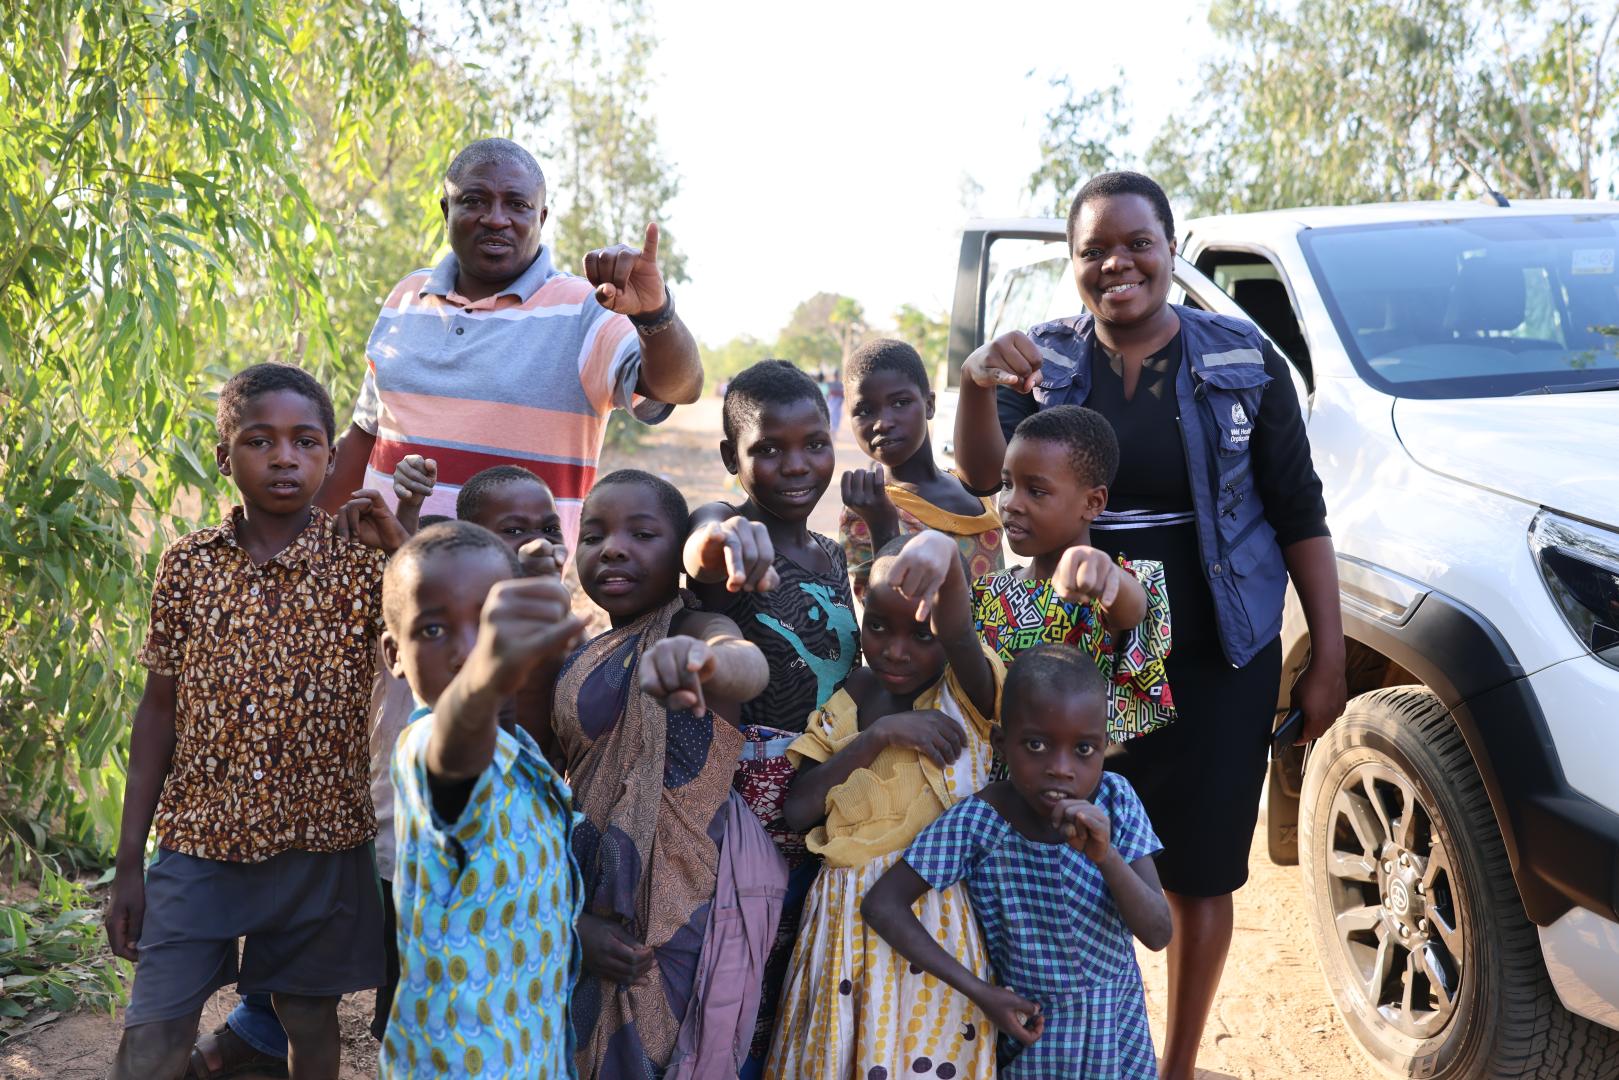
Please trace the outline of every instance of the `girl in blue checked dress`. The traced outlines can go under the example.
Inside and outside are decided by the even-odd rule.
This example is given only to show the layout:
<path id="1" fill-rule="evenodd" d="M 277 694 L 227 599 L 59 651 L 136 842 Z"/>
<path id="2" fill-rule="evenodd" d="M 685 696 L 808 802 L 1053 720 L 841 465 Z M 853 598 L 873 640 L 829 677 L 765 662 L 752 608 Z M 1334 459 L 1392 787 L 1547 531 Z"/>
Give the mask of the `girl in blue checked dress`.
<path id="1" fill-rule="evenodd" d="M 867 924 L 912 962 L 969 996 L 1001 1030 L 1000 1075 L 1005 1080 L 1155 1080 L 1158 1072 L 1131 935 L 1158 951 L 1171 937 L 1170 913 L 1151 858 L 1161 847 L 1129 782 L 1101 768 L 1107 741 L 1108 686 L 1090 658 L 1069 647 L 1045 645 L 1021 654 L 1008 673 L 996 743 L 1010 775 L 955 805 L 928 827 L 868 893 L 861 910 Z M 939 947 L 910 910 L 917 898 L 965 880 L 1000 986 L 983 981 Z"/>

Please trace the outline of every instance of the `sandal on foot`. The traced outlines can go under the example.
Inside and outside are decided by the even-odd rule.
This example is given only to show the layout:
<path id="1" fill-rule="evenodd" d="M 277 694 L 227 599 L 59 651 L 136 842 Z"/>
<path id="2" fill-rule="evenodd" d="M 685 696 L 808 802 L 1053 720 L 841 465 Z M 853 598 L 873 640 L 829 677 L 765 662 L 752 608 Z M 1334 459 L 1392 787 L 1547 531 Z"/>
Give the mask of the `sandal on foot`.
<path id="1" fill-rule="evenodd" d="M 248 1044 L 226 1024 L 222 1024 L 212 1032 L 199 1036 L 190 1057 L 188 1077 L 194 1080 L 214 1080 L 235 1075 L 248 1070 L 277 1077 L 287 1077 L 286 1061 L 258 1051 Z"/>

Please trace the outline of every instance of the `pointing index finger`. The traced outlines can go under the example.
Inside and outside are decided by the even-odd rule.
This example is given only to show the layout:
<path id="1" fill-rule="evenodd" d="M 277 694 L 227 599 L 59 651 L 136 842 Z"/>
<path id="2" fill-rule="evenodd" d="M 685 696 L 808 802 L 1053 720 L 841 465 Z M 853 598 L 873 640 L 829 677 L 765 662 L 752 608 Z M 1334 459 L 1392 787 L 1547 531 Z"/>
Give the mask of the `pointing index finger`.
<path id="1" fill-rule="evenodd" d="M 742 591 L 750 585 L 750 565 L 757 565 L 756 547 L 750 534 L 743 529 L 727 534 L 725 553 L 727 573 L 727 588 L 732 591 Z"/>
<path id="2" fill-rule="evenodd" d="M 656 222 L 649 222 L 646 227 L 643 253 L 646 258 L 655 262 L 657 257 L 660 238 L 660 229 Z"/>

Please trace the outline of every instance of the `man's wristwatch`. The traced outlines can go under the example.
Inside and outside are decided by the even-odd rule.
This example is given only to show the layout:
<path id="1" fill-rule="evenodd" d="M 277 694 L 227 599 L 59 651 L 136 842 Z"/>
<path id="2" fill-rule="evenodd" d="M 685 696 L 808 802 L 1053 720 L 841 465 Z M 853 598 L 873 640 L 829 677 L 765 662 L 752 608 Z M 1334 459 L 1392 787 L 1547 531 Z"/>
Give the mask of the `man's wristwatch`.
<path id="1" fill-rule="evenodd" d="M 673 323 L 675 316 L 675 304 L 672 291 L 666 284 L 664 304 L 659 310 L 650 314 L 639 314 L 627 316 L 642 338 L 654 336 L 666 329 Z"/>

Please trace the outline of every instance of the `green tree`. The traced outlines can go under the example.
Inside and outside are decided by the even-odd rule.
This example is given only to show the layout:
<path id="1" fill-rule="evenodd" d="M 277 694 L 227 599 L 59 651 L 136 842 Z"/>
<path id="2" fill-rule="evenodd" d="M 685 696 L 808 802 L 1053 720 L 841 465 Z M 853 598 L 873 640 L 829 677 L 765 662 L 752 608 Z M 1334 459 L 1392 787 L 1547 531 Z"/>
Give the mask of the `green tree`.
<path id="1" fill-rule="evenodd" d="M 910 304 L 904 304 L 893 314 L 897 336 L 917 350 L 922 359 L 931 379 L 945 359 L 948 346 L 949 320 L 944 314 L 930 314 Z"/>
<path id="2" fill-rule="evenodd" d="M 774 355 L 788 360 L 813 373 L 824 367 L 833 367 L 842 363 L 845 320 L 858 313 L 858 305 L 848 298 L 835 293 L 821 292 L 798 304 L 777 337 Z"/>
<path id="3" fill-rule="evenodd" d="M 298 361 L 327 378 L 342 409 L 364 370 L 357 360 L 381 299 L 398 276 L 430 260 L 441 237 L 438 178 L 467 137 L 549 117 L 552 101 L 582 101 L 566 78 L 565 54 L 532 4 L 487 0 L 457 26 L 507 26 L 522 33 L 497 42 L 434 37 L 439 29 L 373 0 L 264 0 L 252 6 L 221 0 L 168 9 L 126 0 L 19 0 L 0 13 L 0 390 L 0 498 L 0 713 L 8 723 L 8 752 L 0 758 L 0 818 L 18 867 L 33 868 L 58 838 L 93 858 L 113 836 L 121 793 L 121 745 L 140 675 L 132 659 L 144 630 L 146 594 L 156 552 L 175 534 L 214 514 L 222 493 L 210 459 L 212 390 L 230 370 L 263 358 Z M 618 178 L 652 159 L 603 153 L 574 169 L 588 193 L 639 192 L 600 202 L 606 229 L 656 213 L 654 197 Z M 608 130 L 605 144 L 657 156 L 641 91 L 651 38 L 640 36 L 627 75 L 611 56 L 577 77 L 633 99 L 639 118 L 626 131 Z M 504 83 L 513 63 L 552 92 Z M 629 0 L 609 10 L 639 12 Z"/>
<path id="4" fill-rule="evenodd" d="M 1483 36 L 1494 63 L 1482 69 L 1472 85 L 1475 118 L 1459 132 L 1464 146 L 1501 190 L 1522 195 L 1599 197 L 1619 192 L 1611 171 L 1603 184 L 1596 175 L 1598 158 L 1619 150 L 1619 82 L 1612 74 L 1619 3 L 1579 3 L 1569 0 L 1560 6 L 1499 2 L 1490 3 Z"/>
<path id="5" fill-rule="evenodd" d="M 1217 0 L 1210 16 L 1211 26 L 1228 45 L 1225 56 L 1204 68 L 1201 105 L 1157 137 L 1148 159 L 1162 179 L 1190 195 L 1199 211 L 1440 197 L 1466 177 L 1454 154 L 1454 135 L 1465 104 L 1455 73 L 1473 51 L 1474 27 L 1464 4 L 1449 0 L 1390 3 L 1383 0 L 1306 0 L 1290 13 L 1252 0 Z"/>
<path id="6" fill-rule="evenodd" d="M 88 843 L 115 827 L 120 786 L 116 755 L 140 671 L 132 665 L 157 539 L 184 528 L 217 481 L 208 460 L 208 386 L 236 343 L 250 342 L 266 357 L 296 351 L 327 359 L 338 351 L 319 271 L 341 244 L 305 186 L 297 92 L 305 80 L 349 89 L 328 99 L 334 144 L 374 122 L 388 95 L 376 76 L 405 62 L 404 23 L 351 10 L 353 35 L 336 40 L 311 34 L 315 12 L 303 2 L 264 3 L 245 14 L 236 4 L 204 3 L 159 14 L 144 4 L 24 3 L 0 37 L 5 51 L 0 156 L 0 362 L 7 402 L 0 420 L 0 496 L 9 510 L 0 520 L 0 710 L 9 726 L 0 801 L 18 862 L 30 864 L 53 829 Z M 288 39 L 284 26 L 307 28 Z"/>
<path id="7" fill-rule="evenodd" d="M 750 365 L 773 355 L 770 344 L 743 333 L 715 348 L 699 343 L 706 379 L 710 387 L 715 387 Z"/>
<path id="8" fill-rule="evenodd" d="M 839 297 L 828 317 L 828 323 L 837 340 L 839 348 L 839 367 L 846 365 L 851 354 L 870 329 L 866 322 L 863 307 L 858 301 L 848 297 Z"/>
<path id="9" fill-rule="evenodd" d="M 1225 49 L 1201 70 L 1201 89 L 1188 110 L 1156 135 L 1146 165 L 1173 194 L 1189 197 L 1199 214 L 1364 201 L 1445 198 L 1473 188 L 1469 165 L 1509 197 L 1600 194 L 1595 162 L 1619 140 L 1619 81 L 1602 76 L 1613 42 L 1619 6 L 1567 3 L 1554 8 L 1516 0 L 1309 0 L 1283 5 L 1256 0 L 1215 0 L 1209 22 Z M 1050 114 L 1053 124 L 1064 115 L 1065 102 Z M 1046 173 L 1060 175 L 1060 166 L 1046 163 Z"/>
<path id="10" fill-rule="evenodd" d="M 679 177 L 660 150 L 651 99 L 654 88 L 648 67 L 656 46 L 644 0 L 620 0 L 593 18 L 579 13 L 570 24 L 564 53 L 551 78 L 553 108 L 542 130 L 546 135 L 554 232 L 551 237 L 560 266 L 577 272 L 586 251 L 620 242 L 640 246 L 647 222 L 654 221 L 679 191 Z M 685 281 L 685 258 L 661 221 L 660 261 L 667 280 Z"/>
<path id="11" fill-rule="evenodd" d="M 1078 93 L 1068 75 L 1051 79 L 1050 87 L 1061 92 L 1061 99 L 1047 112 L 1040 140 L 1040 163 L 1031 176 L 1028 189 L 1039 205 L 1056 216 L 1065 216 L 1076 191 L 1091 175 L 1121 167 L 1121 146 L 1129 128 L 1122 91 L 1123 75 L 1122 70 L 1106 88 Z"/>
<path id="12" fill-rule="evenodd" d="M 61 874 L 102 857 L 117 829 L 127 719 L 142 681 L 136 657 L 156 552 L 216 502 L 210 391 L 228 370 L 252 359 L 289 357 L 326 372 L 348 347 L 330 301 L 356 288 L 359 272 L 343 226 L 360 222 L 323 213 L 309 184 L 327 168 L 363 183 L 375 172 L 359 151 L 381 137 L 415 143 L 442 115 L 430 106 L 411 114 L 394 103 L 414 63 L 407 25 L 394 8 L 272 0 L 248 8 L 221 1 L 160 8 L 127 0 L 8 4 L 0 34 L 0 322 L 0 502 L 0 713 L 6 724 L 6 753 L 0 756 L 0 851 L 13 873 L 39 877 L 43 904 L 0 908 L 0 974 L 36 979 L 0 1007 L 0 1026 L 21 1023 L 19 1001 L 44 1000 L 59 1010 L 77 999 L 105 1000 L 119 989 L 116 978 L 78 980 L 82 965 L 40 970 L 96 947 L 93 921 L 52 911 L 75 905 L 79 895 Z M 301 103 L 319 101 L 319 127 Z"/>

